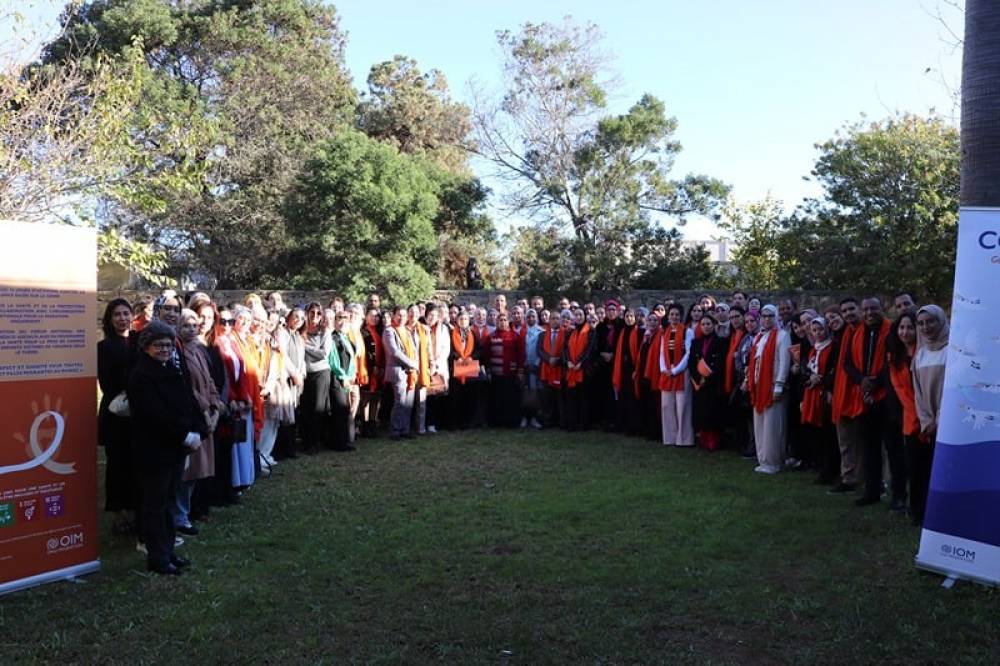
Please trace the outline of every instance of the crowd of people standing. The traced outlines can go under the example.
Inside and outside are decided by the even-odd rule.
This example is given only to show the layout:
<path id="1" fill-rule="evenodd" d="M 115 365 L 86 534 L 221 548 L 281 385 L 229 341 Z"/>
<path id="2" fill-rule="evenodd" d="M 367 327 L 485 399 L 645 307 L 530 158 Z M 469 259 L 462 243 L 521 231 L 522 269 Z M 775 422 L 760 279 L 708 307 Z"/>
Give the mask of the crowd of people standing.
<path id="1" fill-rule="evenodd" d="M 185 298 L 168 290 L 155 299 L 109 301 L 102 320 L 104 339 L 97 345 L 100 388 L 99 441 L 106 454 L 106 509 L 114 514 L 114 531 L 137 536 L 151 572 L 175 575 L 191 564 L 174 550 L 215 507 L 241 502 L 244 492 L 282 461 L 325 451 L 353 452 L 360 438 L 401 440 L 484 427 L 607 431 L 652 440 L 666 446 L 729 449 L 757 462 L 754 471 L 771 476 L 784 470 L 811 471 L 830 494 L 856 494 L 857 506 L 876 505 L 886 493 L 891 510 L 909 513 L 916 525 L 923 520 L 947 354 L 948 320 L 936 305 L 917 307 L 908 293 L 894 297 L 895 318 L 888 318 L 878 297 L 848 298 L 818 313 L 786 299 L 772 306 L 737 290 L 726 303 L 707 295 L 687 306 L 671 301 L 633 309 L 612 298 L 603 304 L 579 303 L 564 297 L 550 310 L 538 295 L 509 305 L 502 293 L 489 305 L 425 302 L 387 307 L 372 293 L 365 304 L 334 300 L 286 306 L 280 292 L 248 296 L 243 302 L 219 304 L 200 291 Z"/>

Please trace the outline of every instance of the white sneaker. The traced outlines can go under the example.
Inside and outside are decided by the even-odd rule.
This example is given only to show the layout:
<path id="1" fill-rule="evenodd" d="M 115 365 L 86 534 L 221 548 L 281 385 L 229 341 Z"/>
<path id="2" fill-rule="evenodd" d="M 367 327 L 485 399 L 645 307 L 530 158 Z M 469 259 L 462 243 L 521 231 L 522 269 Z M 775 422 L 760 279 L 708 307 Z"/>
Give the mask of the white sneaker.
<path id="1" fill-rule="evenodd" d="M 435 434 L 438 432 L 436 428 L 436 426 L 428 426 L 427 428 L 427 432 L 431 434 Z"/>
<path id="2" fill-rule="evenodd" d="M 530 422 L 531 427 L 535 429 L 542 429 L 542 425 L 536 418 L 532 418 Z"/>
<path id="3" fill-rule="evenodd" d="M 769 466 L 762 465 L 758 465 L 754 470 L 755 472 L 762 473 L 770 475 L 774 475 L 778 473 L 778 470 L 773 468 Z"/>
<path id="4" fill-rule="evenodd" d="M 136 542 L 136 551 L 144 555 L 148 555 L 147 548 L 145 544 L 141 542 Z"/>
<path id="5" fill-rule="evenodd" d="M 528 422 L 526 418 L 522 418 L 520 422 L 520 428 L 526 428 Z"/>
<path id="6" fill-rule="evenodd" d="M 175 535 L 174 546 L 177 547 L 184 545 L 185 541 L 183 537 L 179 535 Z"/>
<path id="7" fill-rule="evenodd" d="M 801 461 L 794 457 L 788 457 L 784 462 L 784 466 L 791 468 L 797 468 L 801 465 Z"/>

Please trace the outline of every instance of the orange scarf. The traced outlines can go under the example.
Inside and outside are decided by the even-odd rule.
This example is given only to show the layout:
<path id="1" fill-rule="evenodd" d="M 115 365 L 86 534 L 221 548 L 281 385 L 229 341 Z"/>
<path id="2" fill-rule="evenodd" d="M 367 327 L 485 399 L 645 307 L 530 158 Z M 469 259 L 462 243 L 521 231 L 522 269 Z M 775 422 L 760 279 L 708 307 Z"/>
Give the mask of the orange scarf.
<path id="1" fill-rule="evenodd" d="M 584 325 L 573 330 L 570 334 L 568 343 L 569 355 L 569 363 L 576 364 L 588 347 L 590 328 L 589 324 L 585 323 Z M 584 373 L 582 368 L 568 369 L 566 375 L 567 385 L 572 388 L 584 381 Z"/>
<path id="2" fill-rule="evenodd" d="M 876 336 L 876 341 L 871 366 L 869 370 L 869 376 L 877 376 L 882 372 L 886 359 L 886 343 L 891 327 L 891 321 L 884 317 Z M 852 358 L 855 368 L 860 372 L 864 372 L 864 352 L 866 332 L 866 327 L 862 325 L 855 334 L 852 346 Z M 886 387 L 881 387 L 874 392 L 872 396 L 876 402 L 886 397 Z M 866 411 L 867 407 L 862 404 L 862 411 Z"/>
<path id="3" fill-rule="evenodd" d="M 350 328 L 347 336 L 355 350 L 356 382 L 359 386 L 365 386 L 369 384 L 369 380 L 366 359 L 366 348 L 360 332 L 361 331 Z"/>
<path id="4" fill-rule="evenodd" d="M 762 413 L 773 404 L 774 396 L 774 371 L 777 340 L 779 336 L 779 330 L 776 326 L 771 332 L 770 336 L 765 344 L 761 360 L 759 379 L 755 380 L 757 360 L 756 347 L 762 333 L 757 336 L 751 349 L 747 378 L 749 393 L 754 410 L 758 413 Z"/>
<path id="5" fill-rule="evenodd" d="M 669 329 L 665 330 L 661 347 L 661 351 L 667 372 L 660 374 L 659 387 L 661 391 L 684 391 L 685 373 L 680 373 L 676 375 L 671 375 L 670 370 L 679 363 L 684 354 L 686 334 L 686 327 L 678 325 L 672 333 L 672 337 L 674 344 L 674 349 L 671 353 L 667 336 L 671 334 Z"/>
<path id="6" fill-rule="evenodd" d="M 431 383 L 430 376 L 430 368 L 429 363 L 430 347 L 427 327 L 418 323 L 417 327 L 419 346 L 418 373 L 417 372 L 416 383 L 417 388 L 424 388 L 429 387 Z"/>
<path id="7" fill-rule="evenodd" d="M 659 391 L 660 375 L 659 357 L 664 331 L 661 329 L 654 334 L 649 346 L 647 353 L 646 367 L 644 369 L 643 375 L 649 382 L 652 391 Z"/>
<path id="8" fill-rule="evenodd" d="M 814 386 L 805 388 L 801 408 L 801 424 L 823 427 L 826 422 L 824 411 L 823 396 L 824 387 L 822 382 Z M 832 344 L 826 347 L 820 352 L 817 362 L 817 373 L 823 376 L 826 372 L 832 350 Z M 810 349 L 809 358 L 810 362 L 818 355 L 815 347 Z"/>
<path id="9" fill-rule="evenodd" d="M 852 418 L 860 413 L 849 414 L 845 412 L 845 405 L 849 402 L 853 404 L 861 402 L 860 387 L 850 382 L 844 369 L 845 361 L 855 333 L 858 327 L 847 325 L 841 335 L 840 346 L 836 368 L 832 401 L 831 420 L 836 424 L 840 422 L 841 416 Z"/>
<path id="10" fill-rule="evenodd" d="M 234 333 L 234 337 L 240 350 L 244 363 L 244 369 L 248 382 L 248 389 L 250 394 L 255 434 L 255 442 L 258 438 L 264 424 L 264 402 L 260 394 L 262 386 L 261 379 L 262 355 L 249 332 L 243 339 L 239 334 Z"/>
<path id="11" fill-rule="evenodd" d="M 378 333 L 376 325 L 366 324 L 367 329 L 373 342 L 375 349 L 375 366 L 376 372 L 370 375 L 367 384 L 367 390 L 371 392 L 377 391 L 379 386 L 379 374 L 378 369 L 384 367 L 384 351 L 381 337 Z M 362 364 L 366 366 L 366 374 L 367 372 L 367 364 L 362 358 Z M 365 355 L 367 354 L 367 350 L 365 350 Z"/>
<path id="12" fill-rule="evenodd" d="M 554 347 L 551 338 L 552 328 L 550 328 L 542 333 L 543 339 L 543 352 L 546 358 L 553 356 L 561 357 L 563 351 L 565 340 L 565 331 L 560 327 L 557 331 Z M 561 382 L 561 367 L 553 365 L 543 359 L 540 369 L 540 380 L 551 386 L 559 386 Z"/>
<path id="13" fill-rule="evenodd" d="M 416 358 L 421 374 L 424 369 L 425 365 L 418 356 L 409 330 L 403 325 L 392 328 L 400 341 L 406 356 L 410 358 Z M 407 372 L 407 389 L 412 390 L 416 387 L 417 377 L 419 373 Z"/>
<path id="14" fill-rule="evenodd" d="M 620 393 L 627 379 L 622 377 L 623 367 L 623 359 L 624 341 L 625 335 L 620 334 L 617 341 L 612 379 L 612 383 L 616 391 Z M 638 338 L 638 326 L 633 326 L 629 339 L 629 349 L 630 355 L 634 369 L 637 364 L 639 343 Z M 634 395 L 638 399 L 638 390 L 634 387 Z"/>
<path id="15" fill-rule="evenodd" d="M 902 407 L 902 427 L 904 435 L 914 436 L 921 432 L 920 422 L 916 412 L 915 395 L 910 367 L 908 363 L 898 367 L 896 364 L 889 362 L 889 373 L 891 381 Z"/>
<path id="16" fill-rule="evenodd" d="M 456 326 L 451 331 L 451 341 L 453 350 L 458 354 L 459 360 L 468 360 L 471 356 L 475 347 L 475 336 L 472 328 L 468 329 L 464 344 L 461 339 L 460 329 Z M 458 380 L 463 386 L 466 382 L 467 377 L 463 377 Z"/>
<path id="17" fill-rule="evenodd" d="M 724 390 L 727 396 L 732 394 L 734 388 L 735 355 L 745 334 L 744 329 L 731 331 L 729 344 L 726 356 L 724 378 Z"/>

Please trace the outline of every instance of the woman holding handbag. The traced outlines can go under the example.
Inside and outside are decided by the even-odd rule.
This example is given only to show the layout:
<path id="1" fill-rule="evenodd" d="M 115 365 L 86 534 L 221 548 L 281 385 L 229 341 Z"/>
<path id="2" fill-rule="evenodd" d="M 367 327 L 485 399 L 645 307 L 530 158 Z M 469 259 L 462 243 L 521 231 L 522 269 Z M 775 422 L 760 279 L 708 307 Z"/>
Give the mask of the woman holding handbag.
<path id="1" fill-rule="evenodd" d="M 692 424 L 701 447 L 709 451 L 717 450 L 721 443 L 723 408 L 725 404 L 725 366 L 728 340 L 716 336 L 716 321 L 713 314 L 705 312 L 699 323 L 702 335 L 692 343 L 688 366 L 691 385 L 693 389 Z"/>

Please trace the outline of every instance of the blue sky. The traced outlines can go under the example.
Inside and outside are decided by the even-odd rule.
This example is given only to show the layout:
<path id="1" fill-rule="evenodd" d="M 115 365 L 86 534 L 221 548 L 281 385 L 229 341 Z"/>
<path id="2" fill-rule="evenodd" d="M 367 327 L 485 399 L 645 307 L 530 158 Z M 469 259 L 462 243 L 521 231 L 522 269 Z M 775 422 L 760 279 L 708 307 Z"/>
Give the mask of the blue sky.
<path id="1" fill-rule="evenodd" d="M 622 112 L 646 91 L 659 97 L 679 122 L 678 137 L 684 147 L 674 173 L 702 172 L 730 182 L 738 200 L 760 199 L 769 192 L 792 207 L 817 189 L 804 180 L 817 154 L 813 144 L 832 137 L 837 128 L 864 115 L 875 120 L 897 111 L 927 114 L 933 107 L 948 117 L 954 113 L 948 91 L 928 69 L 940 70 L 957 87 L 960 57 L 941 39 L 947 35 L 931 15 L 938 0 L 843 0 L 833 3 L 805 0 L 628 1 L 550 0 L 487 2 L 476 0 L 343 0 L 334 3 L 348 32 L 347 63 L 358 85 L 363 86 L 370 65 L 401 53 L 415 58 L 423 69 L 438 68 L 446 75 L 456 98 L 465 102 L 470 78 L 494 87 L 500 77 L 500 56 L 494 35 L 497 29 L 515 29 L 525 22 L 560 21 L 565 16 L 598 24 L 605 33 L 605 46 L 614 56 L 621 87 L 610 111 Z M 25 12 L 33 25 L 51 24 L 61 4 L 52 0 L 7 1 Z M 708 238 L 714 230 L 707 222 L 694 222 L 684 232 L 690 238 Z M 955 30 L 961 30 L 962 15 L 945 7 L 941 9 Z"/>

